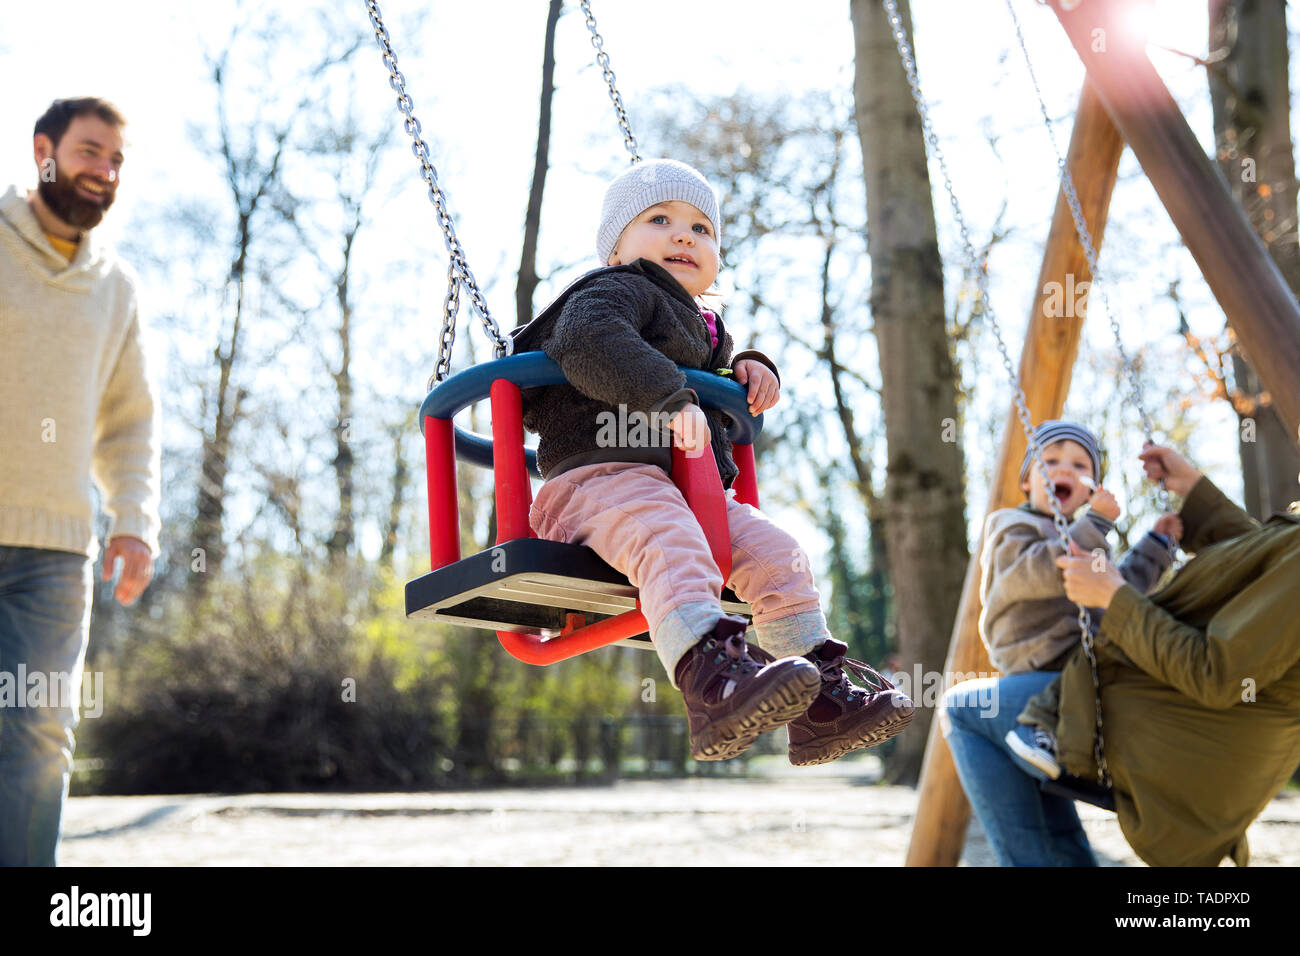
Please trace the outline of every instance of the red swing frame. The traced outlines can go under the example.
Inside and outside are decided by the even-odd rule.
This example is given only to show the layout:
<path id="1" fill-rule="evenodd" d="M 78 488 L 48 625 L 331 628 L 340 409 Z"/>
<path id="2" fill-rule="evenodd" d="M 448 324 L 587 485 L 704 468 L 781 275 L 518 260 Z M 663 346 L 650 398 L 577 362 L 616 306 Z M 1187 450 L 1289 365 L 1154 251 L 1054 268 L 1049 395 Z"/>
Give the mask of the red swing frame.
<path id="1" fill-rule="evenodd" d="M 495 378 L 489 388 L 492 428 L 492 456 L 497 512 L 497 545 L 517 539 L 537 537 L 529 525 L 532 492 L 526 461 L 522 421 L 522 392 L 520 386 L 506 378 Z M 461 560 L 456 471 L 455 428 L 451 417 L 423 416 L 427 473 L 431 571 Z M 559 636 L 496 630 L 499 643 L 515 658 L 536 665 L 547 665 L 645 633 L 649 626 L 638 604 L 637 608 L 588 625 L 583 615 L 570 613 Z M 712 452 L 689 456 L 674 446 L 672 477 L 703 529 L 724 581 L 730 577 L 731 555 L 725 496 Z M 740 472 L 733 484 L 738 501 L 758 507 L 758 492 L 752 443 L 735 443 L 732 454 Z"/>

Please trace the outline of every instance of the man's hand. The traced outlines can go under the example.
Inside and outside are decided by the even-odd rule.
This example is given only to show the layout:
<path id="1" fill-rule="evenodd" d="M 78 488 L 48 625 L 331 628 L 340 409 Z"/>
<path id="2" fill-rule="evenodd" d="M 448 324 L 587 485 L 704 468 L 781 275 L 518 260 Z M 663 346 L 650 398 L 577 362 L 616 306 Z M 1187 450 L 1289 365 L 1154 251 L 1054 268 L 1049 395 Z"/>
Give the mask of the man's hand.
<path id="1" fill-rule="evenodd" d="M 698 405 L 688 404 L 669 420 L 669 427 L 673 433 L 676 446 L 686 451 L 688 457 L 696 457 L 709 447 L 711 442 L 711 433 L 707 417 Z"/>
<path id="2" fill-rule="evenodd" d="M 131 536 L 114 536 L 110 541 L 103 555 L 102 581 L 112 580 L 117 559 L 122 560 L 122 572 L 114 592 L 115 597 L 124 607 L 134 603 L 150 582 L 153 572 L 153 561 L 150 550 L 142 540 Z"/>
<path id="3" fill-rule="evenodd" d="M 1185 498 L 1202 475 L 1200 471 L 1173 449 L 1147 442 L 1138 457 L 1142 460 L 1148 479 L 1157 482 L 1164 478 L 1166 489 Z"/>
<path id="4" fill-rule="evenodd" d="M 1070 555 L 1057 557 L 1055 564 L 1062 569 L 1066 593 L 1071 600 L 1086 607 L 1107 608 L 1115 592 L 1126 583 L 1120 573 L 1109 560 L 1100 555 L 1094 555 L 1082 549 L 1075 540 L 1070 539 Z"/>
<path id="5" fill-rule="evenodd" d="M 1113 495 L 1103 487 L 1098 487 L 1090 498 L 1088 503 L 1091 510 L 1096 512 L 1113 523 L 1120 515 L 1122 510 Z"/>
<path id="6" fill-rule="evenodd" d="M 736 381 L 743 385 L 748 385 L 747 399 L 750 415 L 755 416 L 774 406 L 779 400 L 779 381 L 773 372 L 763 363 L 750 359 L 745 359 L 735 364 L 733 369 Z"/>

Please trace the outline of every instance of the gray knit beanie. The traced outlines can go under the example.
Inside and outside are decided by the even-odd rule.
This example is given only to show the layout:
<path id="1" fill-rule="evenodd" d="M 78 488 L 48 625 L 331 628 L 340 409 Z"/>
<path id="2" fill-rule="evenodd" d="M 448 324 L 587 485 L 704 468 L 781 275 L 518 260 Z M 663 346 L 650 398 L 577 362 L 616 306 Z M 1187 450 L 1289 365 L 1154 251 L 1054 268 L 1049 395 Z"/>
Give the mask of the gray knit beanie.
<path id="1" fill-rule="evenodd" d="M 676 200 L 689 203 L 701 211 L 709 220 L 713 227 L 715 239 L 721 244 L 719 208 L 714 192 L 703 175 L 689 165 L 669 159 L 648 159 L 635 164 L 612 181 L 605 192 L 597 238 L 597 251 L 601 264 L 607 263 L 621 233 L 641 212 L 658 203 Z"/>
<path id="2" fill-rule="evenodd" d="M 1093 478 L 1099 486 L 1102 479 L 1102 454 L 1098 440 L 1092 432 L 1080 425 L 1062 420 L 1049 420 L 1041 423 L 1034 431 L 1035 439 L 1041 450 L 1054 442 L 1068 439 L 1077 443 L 1083 447 L 1091 458 L 1093 469 Z M 1033 462 L 1031 449 L 1027 447 L 1020 472 L 1020 482 L 1025 480 Z"/>

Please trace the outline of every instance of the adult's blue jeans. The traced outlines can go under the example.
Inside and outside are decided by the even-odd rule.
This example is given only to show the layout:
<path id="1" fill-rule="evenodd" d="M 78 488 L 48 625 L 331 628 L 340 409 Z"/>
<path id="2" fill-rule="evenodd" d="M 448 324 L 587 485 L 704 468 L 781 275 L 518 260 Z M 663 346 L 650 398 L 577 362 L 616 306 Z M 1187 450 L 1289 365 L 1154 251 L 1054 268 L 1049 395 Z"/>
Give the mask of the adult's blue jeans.
<path id="1" fill-rule="evenodd" d="M 89 633 L 91 569 L 86 555 L 60 551 L 0 545 L 0 865 L 55 866 L 62 810 L 69 786 L 83 668 Z"/>
<path id="2" fill-rule="evenodd" d="M 966 681 L 952 687 L 943 698 L 941 722 L 962 785 L 1001 866 L 1096 866 L 1097 864 L 1071 799 L 1041 793 L 1037 781 L 1019 766 L 1003 738 L 1018 725 L 1016 719 L 1030 698 L 1058 675 L 1051 672 L 1032 672 L 1001 677 Z"/>

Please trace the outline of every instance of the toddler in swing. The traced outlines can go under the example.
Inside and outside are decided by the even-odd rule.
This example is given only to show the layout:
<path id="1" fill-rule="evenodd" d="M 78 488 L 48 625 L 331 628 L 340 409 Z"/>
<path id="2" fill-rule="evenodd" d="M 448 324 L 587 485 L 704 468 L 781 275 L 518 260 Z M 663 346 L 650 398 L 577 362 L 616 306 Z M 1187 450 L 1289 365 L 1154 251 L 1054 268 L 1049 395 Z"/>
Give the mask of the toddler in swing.
<path id="1" fill-rule="evenodd" d="M 912 718 L 913 703 L 875 670 L 845 657 L 847 645 L 830 636 L 813 580 L 796 540 L 756 509 L 726 494 L 732 554 L 731 579 L 723 581 L 702 529 L 670 477 L 673 444 L 691 454 L 713 453 L 724 488 L 729 489 L 738 472 L 723 412 L 701 409 L 678 365 L 731 376 L 746 389 L 750 414 L 758 415 L 779 401 L 780 380 L 774 362 L 757 350 L 733 354 L 733 340 L 720 315 L 703 307 L 700 296 L 711 288 L 720 268 L 720 216 L 714 192 L 700 172 L 680 162 L 659 159 L 640 162 L 616 178 L 605 193 L 596 240 L 601 267 L 580 278 L 534 320 L 515 332 L 516 350 L 541 349 L 559 364 L 570 384 L 527 389 L 524 394 L 524 426 L 539 435 L 538 465 L 545 479 L 530 512 L 530 525 L 540 537 L 588 546 L 638 588 L 652 643 L 674 687 L 681 690 L 688 715 L 691 753 L 695 760 L 724 760 L 742 753 L 764 732 L 788 724 L 791 763 L 821 764 L 896 735 Z M 753 623 L 725 614 L 719 602 L 724 582 L 753 609 Z M 649 423 L 611 438 L 611 421 Z M 850 671 L 867 686 L 851 682 Z"/>
<path id="2" fill-rule="evenodd" d="M 1028 448 L 1020 471 L 1021 487 L 1028 499 L 1020 507 L 996 510 L 986 519 L 981 556 L 981 613 L 978 629 L 994 666 L 1005 674 L 1059 670 L 1082 639 L 1076 606 L 1067 596 L 1056 558 L 1064 554 L 1053 520 L 1051 498 L 1055 498 L 1067 520 L 1086 505 L 1087 509 L 1068 525 L 1067 534 L 1083 551 L 1111 554 L 1106 539 L 1121 511 L 1115 498 L 1101 486 L 1101 452 L 1097 439 L 1089 430 L 1075 423 L 1053 420 L 1041 423 L 1034 433 L 1052 484 L 1047 485 Z M 1171 565 L 1183 529 L 1177 515 L 1164 515 L 1116 566 L 1129 585 L 1144 594 L 1152 589 Z M 1052 730 L 1027 716 L 1036 708 L 1050 708 L 1059 687 L 1059 678 L 1038 694 L 1019 718 L 1019 726 L 1006 735 L 1006 742 L 1025 770 L 1035 777 L 1055 779 L 1062 774 Z M 1100 628 L 1101 610 L 1089 609 L 1092 635 Z"/>

